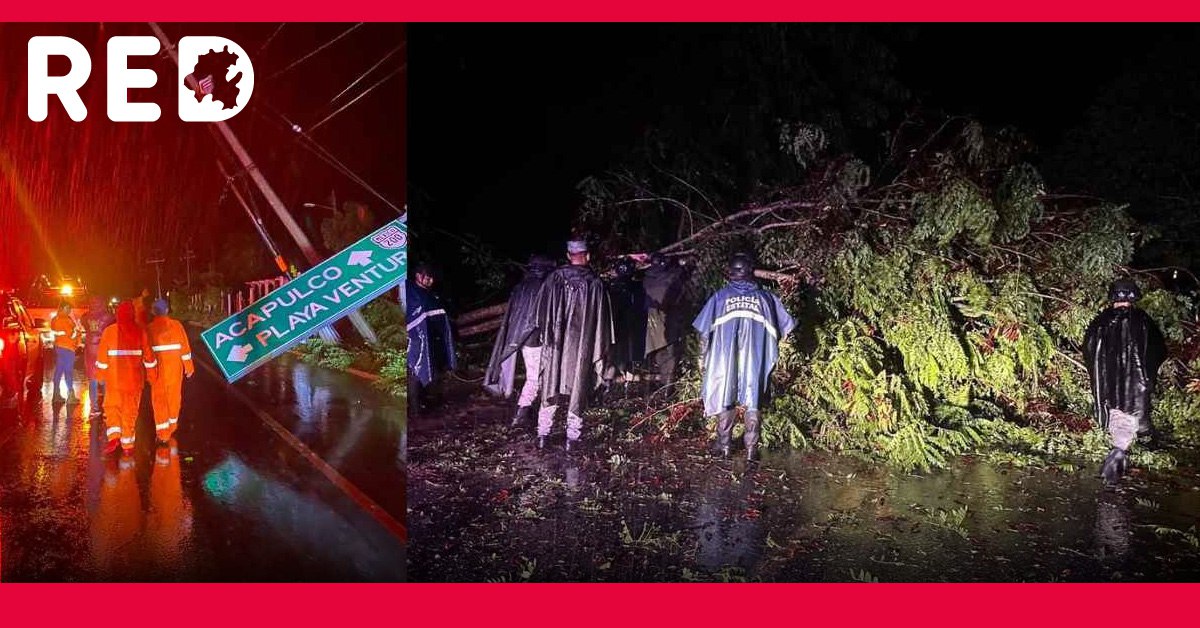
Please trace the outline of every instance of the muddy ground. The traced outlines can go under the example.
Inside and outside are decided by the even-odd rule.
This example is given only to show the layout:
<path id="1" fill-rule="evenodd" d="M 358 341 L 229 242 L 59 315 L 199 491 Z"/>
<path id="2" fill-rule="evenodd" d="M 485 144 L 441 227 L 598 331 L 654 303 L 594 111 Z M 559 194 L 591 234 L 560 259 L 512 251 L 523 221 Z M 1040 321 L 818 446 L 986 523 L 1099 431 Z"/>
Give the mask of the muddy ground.
<path id="1" fill-rule="evenodd" d="M 511 406 L 488 398 L 459 380 L 444 388 L 436 408 L 409 423 L 409 579 L 418 581 L 1200 581 L 1200 470 L 1190 464 L 1166 473 L 1135 469 L 1118 490 L 1105 489 L 1095 475 L 1099 461 L 1016 468 L 964 457 L 947 470 L 922 474 L 897 474 L 866 460 L 816 451 L 767 451 L 759 465 L 716 460 L 708 454 L 708 435 L 699 427 L 657 442 L 645 429 L 629 431 L 629 421 L 619 410 L 600 410 L 588 419 L 584 452 L 565 454 L 561 422 L 547 451 L 537 451 L 532 428 L 510 430 Z"/>

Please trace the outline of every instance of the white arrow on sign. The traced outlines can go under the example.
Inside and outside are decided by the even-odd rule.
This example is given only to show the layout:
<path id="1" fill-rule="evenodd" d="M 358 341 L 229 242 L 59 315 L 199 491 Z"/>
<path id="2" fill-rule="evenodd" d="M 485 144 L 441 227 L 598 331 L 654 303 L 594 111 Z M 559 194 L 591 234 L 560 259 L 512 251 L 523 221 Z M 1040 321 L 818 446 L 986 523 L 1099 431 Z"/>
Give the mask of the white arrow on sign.
<path id="1" fill-rule="evenodd" d="M 356 251 L 351 252 L 348 261 L 348 265 L 367 266 L 371 264 L 371 259 L 372 251 Z"/>
<path id="2" fill-rule="evenodd" d="M 242 363 L 246 361 L 247 357 L 252 350 L 252 345 L 248 344 L 245 344 L 233 347 L 228 356 L 226 361 Z"/>

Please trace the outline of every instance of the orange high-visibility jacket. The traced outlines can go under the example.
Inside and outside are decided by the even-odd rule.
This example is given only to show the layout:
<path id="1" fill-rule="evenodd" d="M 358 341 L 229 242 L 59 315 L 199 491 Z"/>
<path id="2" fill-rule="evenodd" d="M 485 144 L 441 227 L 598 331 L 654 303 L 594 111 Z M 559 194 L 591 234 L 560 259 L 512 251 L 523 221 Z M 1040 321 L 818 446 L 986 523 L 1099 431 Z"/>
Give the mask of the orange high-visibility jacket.
<path id="1" fill-rule="evenodd" d="M 147 335 L 157 362 L 157 376 L 152 383 L 151 397 L 157 437 L 162 441 L 170 439 L 178 425 L 181 408 L 182 382 L 184 375 L 192 376 L 194 369 L 189 342 L 183 327 L 179 322 L 164 315 L 154 318 L 147 327 Z"/>
<path id="2" fill-rule="evenodd" d="M 149 371 L 157 365 L 154 355 L 144 333 L 131 337 L 121 337 L 118 324 L 113 324 L 106 328 L 102 334 L 96 362 L 102 381 L 106 383 L 106 389 L 110 395 L 116 390 L 123 391 L 140 396 Z M 152 369 L 149 374 L 152 378 L 154 374 Z"/>
<path id="3" fill-rule="evenodd" d="M 65 349 L 73 352 L 77 349 L 79 339 L 78 326 L 72 317 L 68 315 L 59 314 L 51 320 L 50 327 L 53 333 L 56 347 Z"/>
<path id="4" fill-rule="evenodd" d="M 189 376 L 194 373 L 190 344 L 183 326 L 179 321 L 167 316 L 156 316 L 147 327 L 147 335 L 153 352 L 158 362 L 158 380 L 179 383 L 185 374 Z"/>

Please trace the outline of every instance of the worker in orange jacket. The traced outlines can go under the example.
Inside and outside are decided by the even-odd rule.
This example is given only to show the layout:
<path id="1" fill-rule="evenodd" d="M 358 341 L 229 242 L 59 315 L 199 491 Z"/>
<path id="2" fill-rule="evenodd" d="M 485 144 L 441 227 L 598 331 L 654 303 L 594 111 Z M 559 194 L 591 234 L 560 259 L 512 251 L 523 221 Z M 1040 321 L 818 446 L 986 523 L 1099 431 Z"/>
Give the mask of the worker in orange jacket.
<path id="1" fill-rule="evenodd" d="M 80 327 L 77 321 L 72 317 L 72 308 L 69 302 L 63 301 L 56 312 L 50 324 L 54 338 L 55 364 L 52 381 L 53 389 L 53 400 L 57 402 L 64 400 L 60 393 L 59 381 L 63 380 L 68 394 L 66 399 L 72 403 L 76 401 L 73 384 L 74 359 L 80 338 Z"/>
<path id="2" fill-rule="evenodd" d="M 159 443 L 168 443 L 177 429 L 181 405 L 182 382 L 184 377 L 191 378 L 194 373 L 190 344 L 182 324 L 168 315 L 169 305 L 165 299 L 158 299 L 152 306 L 154 317 L 147 327 L 147 335 L 157 363 L 157 376 L 151 387 L 156 436 Z"/>
<path id="3" fill-rule="evenodd" d="M 125 453 L 132 454 L 136 439 L 135 430 L 143 387 L 148 379 L 153 387 L 157 377 L 157 363 L 144 329 L 137 324 L 132 303 L 123 301 L 117 309 L 117 323 L 106 328 L 102 334 L 96 365 L 105 384 L 106 390 L 105 417 L 107 444 L 104 450 L 106 454 L 114 453 L 119 445 Z"/>

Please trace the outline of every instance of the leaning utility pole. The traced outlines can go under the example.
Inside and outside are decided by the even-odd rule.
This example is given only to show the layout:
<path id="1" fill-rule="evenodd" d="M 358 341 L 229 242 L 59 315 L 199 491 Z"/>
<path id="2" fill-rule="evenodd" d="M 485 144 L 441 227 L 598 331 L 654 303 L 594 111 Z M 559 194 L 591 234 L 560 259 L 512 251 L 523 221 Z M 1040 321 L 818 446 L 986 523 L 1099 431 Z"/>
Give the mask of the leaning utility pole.
<path id="1" fill-rule="evenodd" d="M 146 263 L 155 266 L 156 272 L 156 290 L 157 298 L 162 299 L 161 286 L 161 266 L 166 260 L 156 250 L 153 258 L 147 260 Z"/>
<path id="2" fill-rule="evenodd" d="M 229 175 L 220 159 L 216 160 L 222 175 L 226 180 L 228 187 L 245 210 L 253 225 L 270 252 L 277 267 L 284 274 L 288 274 L 288 265 L 273 240 L 267 232 L 261 219 L 249 204 L 246 198 L 242 195 L 237 182 Z"/>
<path id="3" fill-rule="evenodd" d="M 256 184 L 262 194 L 296 242 L 310 264 L 317 265 L 323 261 L 314 248 L 311 242 L 252 160 L 245 149 L 226 122 L 213 122 L 240 162 L 244 170 Z M 356 311 L 350 314 L 348 318 L 362 337 L 370 344 L 375 344 L 378 340 L 373 330 L 360 312 Z M 150 26 L 174 62 L 179 65 L 178 54 L 173 44 L 157 24 L 150 21 Z M 189 87 L 195 89 L 194 80 L 190 80 Z"/>
<path id="4" fill-rule="evenodd" d="M 190 240 L 187 245 L 184 253 L 181 259 L 185 262 L 186 270 L 186 284 L 189 291 L 191 287 L 190 274 L 190 264 L 191 260 L 196 258 L 196 256 L 190 245 Z"/>
<path id="5" fill-rule="evenodd" d="M 277 265 L 284 274 L 288 275 L 288 266 L 256 213 L 243 196 L 236 181 L 231 180 L 222 162 L 218 159 L 218 167 L 225 178 L 236 199 L 243 207 L 261 237 L 273 256 Z M 318 329 L 318 335 L 327 342 L 334 343 L 339 343 L 341 339 L 331 324 Z"/>

